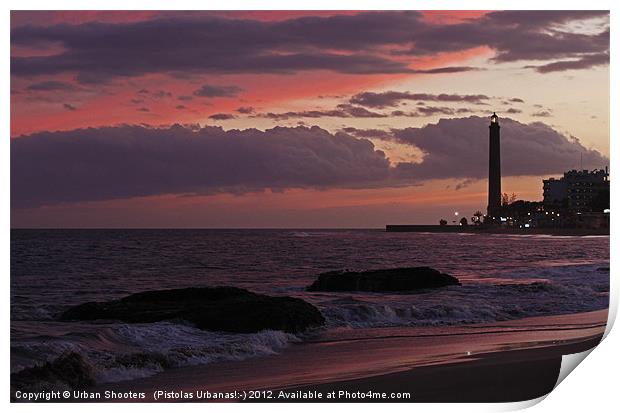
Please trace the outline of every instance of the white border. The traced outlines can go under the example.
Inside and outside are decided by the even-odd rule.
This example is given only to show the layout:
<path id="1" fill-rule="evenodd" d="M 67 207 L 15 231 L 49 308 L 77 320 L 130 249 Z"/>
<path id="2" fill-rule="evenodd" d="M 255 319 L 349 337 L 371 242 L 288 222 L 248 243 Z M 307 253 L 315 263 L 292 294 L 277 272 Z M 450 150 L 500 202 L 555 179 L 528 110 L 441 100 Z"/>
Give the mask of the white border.
<path id="1" fill-rule="evenodd" d="M 3 1 L 5 12 L 2 16 L 4 35 L 2 55 L 4 72 L 2 83 L 6 105 L 2 113 L 2 124 L 6 131 L 3 145 L 0 150 L 2 211 L 0 219 L 5 230 L 0 250 L 4 271 L 4 310 L 2 316 L 3 331 L 9 333 L 9 303 L 10 193 L 9 189 L 10 135 L 9 101 L 10 97 L 10 53 L 10 9 L 23 10 L 111 10 L 120 9 L 143 10 L 204 10 L 342 10 L 346 9 L 365 10 L 401 10 L 406 9 L 425 10 L 490 10 L 593 9 L 612 10 L 612 44 L 611 67 L 618 68 L 618 60 L 614 48 L 617 43 L 617 20 L 615 10 L 620 2 L 590 0 L 586 2 L 573 0 L 557 1 L 553 3 L 532 0 L 510 1 L 503 0 L 489 1 L 471 1 L 453 0 L 440 4 L 435 0 L 384 0 L 380 2 L 365 0 L 322 0 L 290 2 L 279 0 L 264 0 L 252 2 L 245 0 L 229 0 L 222 2 L 187 0 L 135 0 L 130 2 L 116 0 L 80 2 L 73 0 L 45 1 L 41 0 Z M 563 410 L 609 411 L 610 407 L 617 404 L 615 379 L 617 375 L 619 341 L 617 332 L 612 331 L 584 363 L 541 403 L 537 404 L 531 411 Z M 510 404 L 410 404 L 390 405 L 389 410 L 407 412 L 412 410 L 476 412 L 513 410 L 531 406 L 533 402 Z M 364 412 L 377 409 L 381 405 L 371 404 L 359 404 L 352 406 L 313 404 L 301 404 L 293 406 L 281 404 L 277 405 L 249 405 L 251 411 L 306 411 L 349 408 Z M 203 405 L 198 403 L 188 403 L 174 406 L 186 410 L 195 411 L 216 410 L 240 411 L 248 409 L 248 405 L 236 404 Z M 77 404 L 69 405 L 55 404 L 35 405 L 13 404 L 8 407 L 16 411 L 43 409 L 51 411 L 81 411 L 85 408 Z M 0 387 L 6 404 L 9 399 L 9 337 L 7 333 L 2 348 L 4 366 Z M 147 410 L 151 412 L 164 412 L 170 409 L 169 405 L 159 404 L 117 405 L 112 408 L 124 410 Z M 618 295 L 618 281 L 612 276 L 609 332 L 617 311 Z M 611 76 L 611 113 L 618 113 L 618 87 L 617 76 Z M 612 175 L 615 158 L 618 154 L 618 142 L 612 140 L 610 154 Z M 104 412 L 113 406 L 108 404 L 96 404 L 86 407 L 94 412 Z M 618 122 L 611 116 L 610 136 L 618 136 Z M 619 251 L 612 236 L 611 267 L 615 268 L 613 257 Z M 612 215 L 612 234 L 618 234 L 618 220 Z M 617 192 L 612 192 L 612 209 L 619 205 Z"/>

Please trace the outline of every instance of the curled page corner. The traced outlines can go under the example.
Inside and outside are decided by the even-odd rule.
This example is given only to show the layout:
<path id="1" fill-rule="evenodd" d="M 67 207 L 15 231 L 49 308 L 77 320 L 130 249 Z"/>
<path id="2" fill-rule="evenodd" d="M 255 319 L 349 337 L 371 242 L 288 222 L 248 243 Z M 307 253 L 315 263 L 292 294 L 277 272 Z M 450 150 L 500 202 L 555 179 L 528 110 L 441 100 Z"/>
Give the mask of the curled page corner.
<path id="1" fill-rule="evenodd" d="M 603 336 L 602 340 L 604 340 L 607 336 L 613 327 L 616 318 L 618 307 L 617 299 L 613 299 L 614 295 L 615 295 L 613 285 L 610 289 L 611 299 L 609 303 L 608 314 L 608 319 L 606 327 Z"/>
<path id="2" fill-rule="evenodd" d="M 518 411 L 530 408 L 538 404 L 544 400 L 550 394 L 548 393 L 533 399 L 515 402 L 502 403 L 493 406 L 498 408 L 494 411 L 503 412 L 509 412 Z"/>
<path id="3" fill-rule="evenodd" d="M 597 346 L 582 352 L 565 355 L 562 356 L 562 360 L 557 380 L 552 391 L 585 359 Z M 541 402 L 548 397 L 551 392 L 550 392 L 537 398 L 519 402 L 507 403 L 501 411 L 513 411 L 525 409 L 532 407 Z"/>
<path id="4" fill-rule="evenodd" d="M 590 349 L 579 353 L 570 354 L 562 356 L 562 361 L 560 371 L 554 389 L 582 362 L 596 347 Z"/>

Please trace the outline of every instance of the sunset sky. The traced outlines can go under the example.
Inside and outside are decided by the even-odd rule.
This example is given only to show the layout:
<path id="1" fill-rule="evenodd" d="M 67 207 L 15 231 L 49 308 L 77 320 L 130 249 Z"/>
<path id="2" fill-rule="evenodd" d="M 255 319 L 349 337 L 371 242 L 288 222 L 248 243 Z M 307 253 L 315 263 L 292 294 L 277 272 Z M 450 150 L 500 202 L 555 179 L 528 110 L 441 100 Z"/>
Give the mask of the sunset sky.
<path id="1" fill-rule="evenodd" d="M 208 227 L 231 228 L 278 227 L 382 227 L 388 223 L 437 223 L 439 219 L 485 211 L 489 116 L 495 111 L 499 115 L 502 135 L 503 190 L 529 200 L 542 199 L 542 179 L 575 168 L 604 168 L 609 162 L 609 13 L 574 11 L 268 12 L 45 11 L 11 13 L 11 219 L 13 227 Z"/>

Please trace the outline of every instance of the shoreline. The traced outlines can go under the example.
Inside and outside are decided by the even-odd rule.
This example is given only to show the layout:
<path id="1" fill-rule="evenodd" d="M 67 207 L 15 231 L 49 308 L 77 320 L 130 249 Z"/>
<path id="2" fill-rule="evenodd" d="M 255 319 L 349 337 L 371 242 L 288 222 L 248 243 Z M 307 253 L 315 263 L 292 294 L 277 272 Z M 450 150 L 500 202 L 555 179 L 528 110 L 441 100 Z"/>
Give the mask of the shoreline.
<path id="1" fill-rule="evenodd" d="M 513 402 L 531 400 L 545 395 L 552 391 L 557 381 L 561 366 L 563 355 L 582 352 L 597 346 L 603 335 L 583 341 L 556 346 L 531 349 L 484 353 L 448 363 L 423 366 L 406 371 L 308 386 L 277 389 L 291 393 L 320 393 L 325 395 L 331 392 L 348 392 L 350 396 L 359 393 L 382 393 L 386 398 L 369 399 L 349 396 L 332 400 L 311 400 L 322 402 L 349 402 L 362 401 L 366 402 L 465 403 Z M 276 402 L 304 402 L 308 400 L 298 399 L 276 400 Z M 396 396 L 409 393 L 410 399 L 404 400 Z M 270 402 L 275 400 L 261 399 L 260 402 Z"/>
<path id="2" fill-rule="evenodd" d="M 480 234 L 495 234 L 518 235 L 540 235 L 563 236 L 606 236 L 610 235 L 610 228 L 591 229 L 583 228 L 528 228 L 524 229 L 514 228 L 480 227 L 472 225 L 460 226 L 462 225 L 419 225 L 397 224 L 387 224 L 385 228 L 385 232 L 407 232 L 430 233 L 457 233 Z"/>
<path id="3" fill-rule="evenodd" d="M 231 362 L 222 362 L 170 369 L 149 377 L 129 381 L 99 384 L 88 391 L 143 392 L 146 399 L 107 400 L 128 402 L 181 401 L 243 401 L 242 397 L 202 400 L 187 400 L 181 395 L 200 391 L 215 392 L 267 391 L 276 392 L 319 391 L 324 392 L 342 389 L 392 392 L 407 391 L 412 394 L 411 400 L 392 400 L 409 402 L 434 401 L 517 401 L 540 396 L 552 389 L 558 376 L 562 355 L 584 351 L 597 345 L 602 337 L 607 321 L 607 309 L 592 312 L 552 316 L 534 317 L 500 322 L 454 327 L 391 328 L 376 329 L 374 337 L 361 337 L 344 340 L 337 334 L 291 345 L 276 355 Z M 292 399 L 265 399 L 258 397 L 251 402 L 292 402 Z M 155 391 L 167 392 L 171 396 L 155 401 Z M 300 399 L 296 401 L 356 401 L 352 400 L 314 400 Z"/>
<path id="4" fill-rule="evenodd" d="M 382 227 L 313 227 L 306 228 L 302 227 L 252 227 L 242 228 L 213 227 L 195 228 L 171 227 L 135 227 L 131 228 L 109 227 L 11 227 L 10 230 L 16 232 L 35 232 L 39 231 L 50 232 L 81 232 L 92 231 L 113 232 L 134 231 L 138 232 L 161 231 L 177 231 L 192 232 L 201 231 L 224 232 L 230 231 L 249 232 L 258 232 L 265 231 L 269 232 L 288 231 L 328 231 L 337 232 L 356 231 L 391 232 L 415 232 L 438 233 L 463 233 L 518 234 L 565 235 L 610 235 L 610 228 L 591 229 L 583 228 L 529 228 L 525 229 L 488 227 L 484 228 L 473 225 L 462 226 L 458 225 L 414 224 L 387 224 Z"/>

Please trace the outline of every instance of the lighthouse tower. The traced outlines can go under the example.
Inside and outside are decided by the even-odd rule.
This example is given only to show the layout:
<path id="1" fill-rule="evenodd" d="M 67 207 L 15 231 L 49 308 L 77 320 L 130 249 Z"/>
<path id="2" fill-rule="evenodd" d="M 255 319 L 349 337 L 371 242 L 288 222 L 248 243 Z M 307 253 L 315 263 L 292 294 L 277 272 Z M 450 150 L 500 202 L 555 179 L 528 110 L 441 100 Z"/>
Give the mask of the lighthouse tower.
<path id="1" fill-rule="evenodd" d="M 491 122 L 489 126 L 489 169 L 488 192 L 488 200 L 487 215 L 492 219 L 498 219 L 501 208 L 501 177 L 500 154 L 500 126 L 498 121 L 498 117 L 494 112 L 491 118 Z"/>

